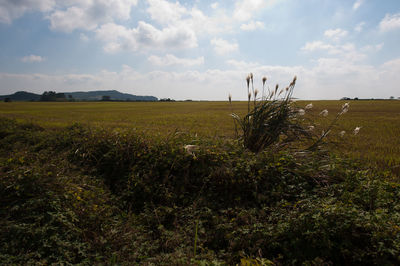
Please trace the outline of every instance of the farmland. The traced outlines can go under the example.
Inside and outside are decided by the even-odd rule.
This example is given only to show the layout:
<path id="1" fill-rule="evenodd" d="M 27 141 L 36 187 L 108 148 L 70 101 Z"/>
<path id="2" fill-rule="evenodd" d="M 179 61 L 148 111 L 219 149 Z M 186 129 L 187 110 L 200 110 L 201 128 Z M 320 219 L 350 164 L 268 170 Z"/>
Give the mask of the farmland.
<path id="1" fill-rule="evenodd" d="M 296 142 L 293 146 L 280 145 L 289 137 L 290 128 L 279 132 L 274 144 L 256 152 L 245 146 L 243 141 L 235 139 L 232 111 L 241 115 L 247 112 L 248 104 L 243 102 L 208 102 L 138 103 L 113 102 L 103 103 L 0 103 L 0 260 L 4 265 L 35 264 L 193 265 L 277 265 L 295 264 L 316 265 L 346 265 L 361 264 L 396 265 L 400 263 L 400 206 L 399 159 L 400 101 L 350 101 L 350 110 L 340 116 L 337 124 L 327 136 L 326 144 L 313 149 L 300 149 Z M 287 106 L 290 121 L 306 128 L 313 123 L 317 137 L 343 109 L 341 101 L 313 101 L 313 108 L 301 115 L 298 109 Z M 310 102 L 297 101 L 296 106 L 303 108 Z M 330 112 L 325 117 L 319 113 L 326 109 Z M 361 128 L 357 135 L 353 133 L 355 126 Z M 252 119 L 246 121 L 257 121 L 253 112 Z M 338 136 L 345 129 L 346 135 Z"/>
<path id="2" fill-rule="evenodd" d="M 0 103 L 0 115 L 20 121 L 34 122 L 46 128 L 63 127 L 76 123 L 115 130 L 124 129 L 133 129 L 143 132 L 148 135 L 166 135 L 176 132 L 183 132 L 206 137 L 234 137 L 234 128 L 230 113 L 245 114 L 247 107 L 247 102 L 234 102 L 232 107 L 226 102 L 128 102 L 95 102 L 47 103 L 27 102 L 17 103 Z M 335 149 L 352 157 L 362 159 L 375 166 L 392 171 L 396 174 L 400 173 L 400 125 L 400 101 L 350 101 L 350 111 L 341 117 L 338 124 L 337 130 L 332 132 L 330 137 L 338 143 Z M 314 107 L 308 115 L 319 124 L 324 125 L 338 113 L 344 101 L 300 101 L 295 103 L 300 107 L 312 102 Z M 330 113 L 325 119 L 318 115 L 323 109 L 327 109 Z M 351 135 L 355 127 L 362 127 L 358 136 Z M 338 138 L 337 133 L 342 130 L 346 130 L 345 138 Z"/>

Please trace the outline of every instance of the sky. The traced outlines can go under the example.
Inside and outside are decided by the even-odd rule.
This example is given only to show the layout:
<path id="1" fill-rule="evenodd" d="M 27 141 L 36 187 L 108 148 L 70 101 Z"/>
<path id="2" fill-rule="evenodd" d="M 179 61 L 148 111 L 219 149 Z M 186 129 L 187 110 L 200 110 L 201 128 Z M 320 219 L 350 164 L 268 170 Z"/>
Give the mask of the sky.
<path id="1" fill-rule="evenodd" d="M 10 94 L 22 90 L 38 93 L 51 90 L 59 92 L 106 90 L 112 89 L 137 95 L 148 95 L 179 100 L 227 100 L 229 93 L 234 101 L 247 99 L 246 77 L 250 72 L 254 74 L 255 88 L 262 89 L 262 77 L 267 76 L 267 84 L 271 89 L 277 84 L 285 88 L 296 74 L 297 80 L 294 96 L 301 99 L 338 99 L 343 97 L 374 98 L 400 97 L 400 0 L 224 0 L 220 1 L 154 0 L 0 0 L 0 95 Z"/>

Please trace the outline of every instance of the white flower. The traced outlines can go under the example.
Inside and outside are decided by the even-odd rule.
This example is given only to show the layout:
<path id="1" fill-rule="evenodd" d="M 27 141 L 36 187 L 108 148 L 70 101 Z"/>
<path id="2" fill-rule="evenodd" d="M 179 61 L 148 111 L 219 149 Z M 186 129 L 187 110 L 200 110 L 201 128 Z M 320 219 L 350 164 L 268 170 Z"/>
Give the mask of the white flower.
<path id="1" fill-rule="evenodd" d="M 308 103 L 305 107 L 305 110 L 308 110 L 313 108 L 313 104 L 311 102 L 309 105 Z"/>
<path id="2" fill-rule="evenodd" d="M 194 156 L 195 155 L 194 152 L 195 151 L 199 148 L 198 147 L 197 145 L 185 145 L 184 148 L 187 153 Z"/>
<path id="3" fill-rule="evenodd" d="M 344 136 L 346 132 L 344 131 L 342 131 L 339 133 L 340 137 L 343 137 Z"/>
<path id="4" fill-rule="evenodd" d="M 341 115 L 348 112 L 349 108 L 349 103 L 344 103 L 346 104 L 342 105 L 342 110 L 340 114 Z"/>
<path id="5" fill-rule="evenodd" d="M 321 111 L 320 115 L 324 116 L 325 118 L 328 114 L 328 110 L 327 109 L 323 109 L 325 110 Z"/>
<path id="6" fill-rule="evenodd" d="M 359 132 L 361 128 L 362 127 L 356 127 L 354 130 L 354 135 L 357 135 Z"/>
<path id="7" fill-rule="evenodd" d="M 303 109 L 299 109 L 298 111 L 298 115 L 302 116 L 305 115 L 305 110 Z"/>

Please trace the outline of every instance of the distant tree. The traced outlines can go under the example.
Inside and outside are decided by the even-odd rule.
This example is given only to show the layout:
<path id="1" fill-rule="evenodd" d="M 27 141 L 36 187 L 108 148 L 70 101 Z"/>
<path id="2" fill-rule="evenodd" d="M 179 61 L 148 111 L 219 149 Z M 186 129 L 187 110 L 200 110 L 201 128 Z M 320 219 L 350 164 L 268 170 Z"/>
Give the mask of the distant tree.
<path id="1" fill-rule="evenodd" d="M 56 99 L 56 92 L 52 91 L 46 91 L 41 95 L 40 100 L 41 101 L 55 101 Z"/>
<path id="2" fill-rule="evenodd" d="M 106 95 L 102 96 L 101 102 L 102 101 L 110 101 L 111 99 L 111 97 Z"/>
<path id="3" fill-rule="evenodd" d="M 390 96 L 390 98 L 392 101 L 395 97 L 394 96 Z"/>
<path id="4" fill-rule="evenodd" d="M 176 101 L 173 99 L 167 98 L 163 98 L 158 101 L 165 102 L 172 102 Z"/>
<path id="5" fill-rule="evenodd" d="M 41 95 L 40 100 L 41 101 L 65 101 L 66 99 L 66 97 L 64 93 L 57 93 L 54 91 L 46 91 Z"/>
<path id="6" fill-rule="evenodd" d="M 355 97 L 354 100 L 359 100 L 359 98 L 357 97 Z"/>
<path id="7" fill-rule="evenodd" d="M 4 99 L 4 102 L 11 102 L 12 101 L 11 98 L 8 97 Z"/>

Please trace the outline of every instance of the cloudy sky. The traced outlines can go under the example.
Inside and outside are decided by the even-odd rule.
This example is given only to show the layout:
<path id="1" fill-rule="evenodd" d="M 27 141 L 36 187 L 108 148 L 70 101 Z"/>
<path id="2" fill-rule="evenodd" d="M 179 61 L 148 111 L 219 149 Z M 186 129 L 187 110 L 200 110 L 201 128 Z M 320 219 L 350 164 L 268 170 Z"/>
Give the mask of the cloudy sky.
<path id="1" fill-rule="evenodd" d="M 230 92 L 235 100 L 243 100 L 247 97 L 245 78 L 248 72 L 254 72 L 256 88 L 260 88 L 262 76 L 267 76 L 269 86 L 274 87 L 276 82 L 285 87 L 296 74 L 298 81 L 294 96 L 304 99 L 335 99 L 343 97 L 377 98 L 400 97 L 400 0 L 224 0 L 220 1 L 154 0 L 0 0 L 0 94 L 9 94 L 22 89 L 41 94 L 44 90 L 69 91 L 112 89 L 139 95 L 152 95 L 160 98 L 218 100 L 226 100 Z"/>

